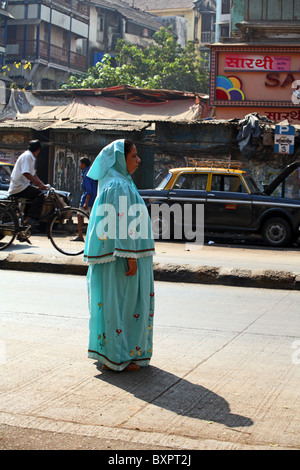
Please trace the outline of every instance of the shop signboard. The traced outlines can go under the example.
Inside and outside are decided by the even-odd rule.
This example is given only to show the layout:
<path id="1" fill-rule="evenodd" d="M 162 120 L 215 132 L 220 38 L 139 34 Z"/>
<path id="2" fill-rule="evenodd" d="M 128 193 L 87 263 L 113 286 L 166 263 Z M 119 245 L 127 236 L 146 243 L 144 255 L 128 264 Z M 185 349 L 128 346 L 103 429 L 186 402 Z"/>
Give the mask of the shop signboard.
<path id="1" fill-rule="evenodd" d="M 246 114 L 257 113 L 276 123 L 286 120 L 292 124 L 300 124 L 300 45 L 293 45 L 216 44 L 211 46 L 211 68 L 209 101 L 210 105 L 215 107 L 215 115 L 217 119 L 243 118 Z"/>

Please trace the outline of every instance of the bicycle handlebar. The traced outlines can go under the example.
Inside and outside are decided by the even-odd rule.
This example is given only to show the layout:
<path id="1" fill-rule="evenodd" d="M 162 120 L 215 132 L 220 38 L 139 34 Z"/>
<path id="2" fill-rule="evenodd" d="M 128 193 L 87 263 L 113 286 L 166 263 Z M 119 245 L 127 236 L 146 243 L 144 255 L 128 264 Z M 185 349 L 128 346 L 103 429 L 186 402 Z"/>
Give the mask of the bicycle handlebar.
<path id="1" fill-rule="evenodd" d="M 49 184 L 45 185 L 47 186 L 47 193 L 46 191 L 47 196 L 52 192 L 56 193 L 54 192 L 56 192 L 54 187 L 50 187 L 52 186 Z"/>

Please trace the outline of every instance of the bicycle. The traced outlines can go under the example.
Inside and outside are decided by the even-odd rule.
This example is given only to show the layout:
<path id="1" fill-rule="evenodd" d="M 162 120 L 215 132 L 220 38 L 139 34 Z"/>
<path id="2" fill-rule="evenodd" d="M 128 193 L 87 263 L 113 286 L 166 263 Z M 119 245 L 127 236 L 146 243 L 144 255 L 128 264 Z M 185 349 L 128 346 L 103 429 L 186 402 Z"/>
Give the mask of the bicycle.
<path id="1" fill-rule="evenodd" d="M 84 242 L 80 241 L 74 241 L 71 237 L 75 238 L 77 234 L 78 220 L 78 216 L 83 216 L 83 233 L 86 233 L 89 218 L 86 212 L 79 208 L 69 206 L 64 202 L 63 198 L 56 193 L 54 188 L 50 188 L 45 196 L 42 212 L 38 222 L 42 222 L 47 224 L 47 235 L 55 249 L 64 254 L 70 256 L 76 256 L 82 254 L 84 250 Z M 0 250 L 4 250 L 10 246 L 16 238 L 20 241 L 25 241 L 30 243 L 31 225 L 24 224 L 24 210 L 25 206 L 30 200 L 15 196 L 11 196 L 6 199 L 0 200 Z"/>

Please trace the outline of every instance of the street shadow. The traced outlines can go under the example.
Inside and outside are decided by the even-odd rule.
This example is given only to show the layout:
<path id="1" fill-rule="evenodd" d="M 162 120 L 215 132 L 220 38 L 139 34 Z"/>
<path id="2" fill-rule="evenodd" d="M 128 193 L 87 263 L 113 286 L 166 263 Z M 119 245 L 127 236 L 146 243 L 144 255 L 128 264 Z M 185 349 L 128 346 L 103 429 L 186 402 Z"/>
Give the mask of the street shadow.
<path id="1" fill-rule="evenodd" d="M 235 414 L 231 412 L 229 404 L 223 397 L 200 385 L 188 381 L 154 366 L 143 367 L 139 371 L 131 372 L 124 372 L 102 371 L 101 365 L 97 366 L 101 373 L 95 377 L 100 380 L 125 390 L 139 399 L 177 414 L 191 418 L 219 423 L 231 428 L 253 426 L 253 421 L 249 418 Z"/>
<path id="2" fill-rule="evenodd" d="M 3 252 L 12 253 L 17 252 L 17 253 L 22 251 L 26 253 L 24 254 L 35 254 L 30 252 L 30 250 L 31 250 L 38 247 L 37 245 L 33 244 L 27 244 L 25 241 L 24 243 L 14 242 L 14 244 L 13 244 L 3 251 Z"/>
<path id="3" fill-rule="evenodd" d="M 51 243 L 45 235 L 33 233 L 30 237 L 30 243 L 26 242 L 21 242 L 16 239 L 13 242 L 10 246 L 3 251 L 3 253 L 8 252 L 6 253 L 11 253 L 15 252 L 18 253 L 23 251 L 26 254 L 36 254 L 33 252 L 31 253 L 30 250 L 34 249 L 39 248 L 39 243 L 40 239 L 46 239 L 47 243 Z"/>

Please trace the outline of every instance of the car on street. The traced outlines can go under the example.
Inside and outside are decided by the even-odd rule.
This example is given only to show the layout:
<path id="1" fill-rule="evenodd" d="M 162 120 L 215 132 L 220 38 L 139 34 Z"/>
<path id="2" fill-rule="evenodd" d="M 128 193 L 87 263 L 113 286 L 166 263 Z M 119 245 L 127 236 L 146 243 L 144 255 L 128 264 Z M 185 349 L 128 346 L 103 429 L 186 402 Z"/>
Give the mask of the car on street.
<path id="1" fill-rule="evenodd" d="M 174 207 L 180 207 L 183 215 L 185 206 L 190 205 L 192 212 L 191 218 L 193 229 L 197 228 L 196 205 L 203 205 L 204 211 L 204 233 L 260 234 L 267 245 L 274 247 L 280 247 L 287 246 L 298 239 L 300 232 L 300 200 L 282 197 L 275 197 L 272 193 L 291 173 L 300 166 L 300 162 L 295 162 L 289 165 L 269 184 L 264 186 L 262 192 L 258 187 L 252 176 L 246 171 L 240 168 L 240 164 L 233 162 L 218 162 L 199 162 L 197 166 L 171 169 L 161 183 L 154 189 L 139 190 L 150 214 L 154 239 L 164 239 L 173 238 L 174 233 L 180 233 L 175 230 L 179 224 L 183 227 L 186 222 L 183 217 L 176 217 Z"/>

